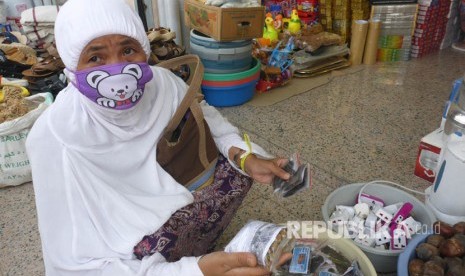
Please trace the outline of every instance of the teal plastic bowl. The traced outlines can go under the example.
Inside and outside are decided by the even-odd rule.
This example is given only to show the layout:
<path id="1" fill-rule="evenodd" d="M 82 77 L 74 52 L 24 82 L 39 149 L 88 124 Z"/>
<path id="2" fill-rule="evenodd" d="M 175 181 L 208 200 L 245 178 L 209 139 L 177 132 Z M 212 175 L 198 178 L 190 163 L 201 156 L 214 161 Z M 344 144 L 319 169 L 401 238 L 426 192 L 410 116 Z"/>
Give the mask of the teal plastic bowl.
<path id="1" fill-rule="evenodd" d="M 204 75 L 203 79 L 207 81 L 234 81 L 243 79 L 252 76 L 258 72 L 261 68 L 261 64 L 257 59 L 253 58 L 252 61 L 251 68 L 247 70 L 241 72 L 233 73 L 209 73 L 205 72 Z"/>

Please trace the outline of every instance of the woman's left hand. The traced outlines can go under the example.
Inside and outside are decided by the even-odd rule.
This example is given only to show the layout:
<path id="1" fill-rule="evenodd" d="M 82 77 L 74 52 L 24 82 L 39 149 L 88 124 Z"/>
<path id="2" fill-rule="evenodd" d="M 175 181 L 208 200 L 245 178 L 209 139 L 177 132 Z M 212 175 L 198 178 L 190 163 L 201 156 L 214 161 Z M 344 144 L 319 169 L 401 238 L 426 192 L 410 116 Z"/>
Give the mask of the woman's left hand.
<path id="1" fill-rule="evenodd" d="M 276 176 L 282 178 L 280 179 L 288 180 L 290 176 L 286 171 L 282 169 L 288 162 L 288 159 L 284 158 L 264 159 L 260 158 L 253 154 L 252 154 L 247 157 L 244 164 L 245 172 L 256 181 L 260 183 L 268 184 L 272 183 L 274 177 Z"/>

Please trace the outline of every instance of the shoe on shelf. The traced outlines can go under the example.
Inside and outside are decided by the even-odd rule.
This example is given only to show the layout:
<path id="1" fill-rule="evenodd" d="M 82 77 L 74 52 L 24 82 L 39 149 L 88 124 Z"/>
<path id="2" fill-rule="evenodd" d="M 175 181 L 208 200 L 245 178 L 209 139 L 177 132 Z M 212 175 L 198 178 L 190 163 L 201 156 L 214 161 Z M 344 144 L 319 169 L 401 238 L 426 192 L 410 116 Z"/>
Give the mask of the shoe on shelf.
<path id="1" fill-rule="evenodd" d="M 161 41 L 166 42 L 166 41 L 170 41 L 176 38 L 176 34 L 168 28 L 160 27 L 156 28 L 153 28 L 146 32 L 148 38 L 151 44 L 155 42 Z"/>

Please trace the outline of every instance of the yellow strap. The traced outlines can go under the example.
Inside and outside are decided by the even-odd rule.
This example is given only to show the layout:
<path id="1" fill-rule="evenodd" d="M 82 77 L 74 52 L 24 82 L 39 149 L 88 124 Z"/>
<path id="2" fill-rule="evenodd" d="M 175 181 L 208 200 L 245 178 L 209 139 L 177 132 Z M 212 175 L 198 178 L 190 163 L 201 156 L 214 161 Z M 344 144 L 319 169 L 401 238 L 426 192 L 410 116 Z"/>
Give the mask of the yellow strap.
<path id="1" fill-rule="evenodd" d="M 246 143 L 248 147 L 248 149 L 245 153 L 240 156 L 240 166 L 241 170 L 245 172 L 245 161 L 252 153 L 252 148 L 250 140 L 248 135 L 245 132 L 244 136 L 244 140 Z"/>

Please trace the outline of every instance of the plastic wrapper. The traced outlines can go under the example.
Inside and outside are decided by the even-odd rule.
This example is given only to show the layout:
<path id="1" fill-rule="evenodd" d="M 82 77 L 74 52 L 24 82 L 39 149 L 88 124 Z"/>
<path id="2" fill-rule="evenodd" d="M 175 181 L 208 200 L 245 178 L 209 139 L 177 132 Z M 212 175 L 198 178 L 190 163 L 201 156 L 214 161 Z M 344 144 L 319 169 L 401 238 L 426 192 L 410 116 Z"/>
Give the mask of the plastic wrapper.
<path id="1" fill-rule="evenodd" d="M 363 276 L 363 275 L 357 261 L 348 259 L 341 254 L 324 240 L 300 239 L 302 240 L 296 240 L 294 249 L 298 248 L 308 248 L 308 252 L 310 252 L 309 260 L 307 264 L 307 268 L 305 271 L 298 267 L 299 272 L 296 272 L 295 259 L 299 260 L 299 256 L 293 255 L 293 258 L 288 262 L 281 266 L 273 275 L 278 276 L 301 275 L 312 275 L 351 276 Z M 300 249 L 296 251 L 293 249 L 293 254 L 301 254 L 302 250 Z"/>
<path id="2" fill-rule="evenodd" d="M 279 260 L 282 255 L 291 251 L 293 247 L 293 239 L 289 239 L 287 236 L 287 229 L 283 226 L 260 221 L 249 221 L 236 235 L 225 248 L 225 252 L 250 252 L 256 255 L 259 265 L 263 266 L 271 271 L 275 271 Z"/>
<path id="3" fill-rule="evenodd" d="M 274 177 L 273 184 L 274 194 L 280 197 L 287 197 L 291 196 L 300 191 L 311 186 L 311 172 L 308 164 L 301 164 L 298 154 L 293 154 L 289 159 L 288 164 L 284 168 L 291 176 L 289 180 L 286 181 L 278 177 Z"/>

